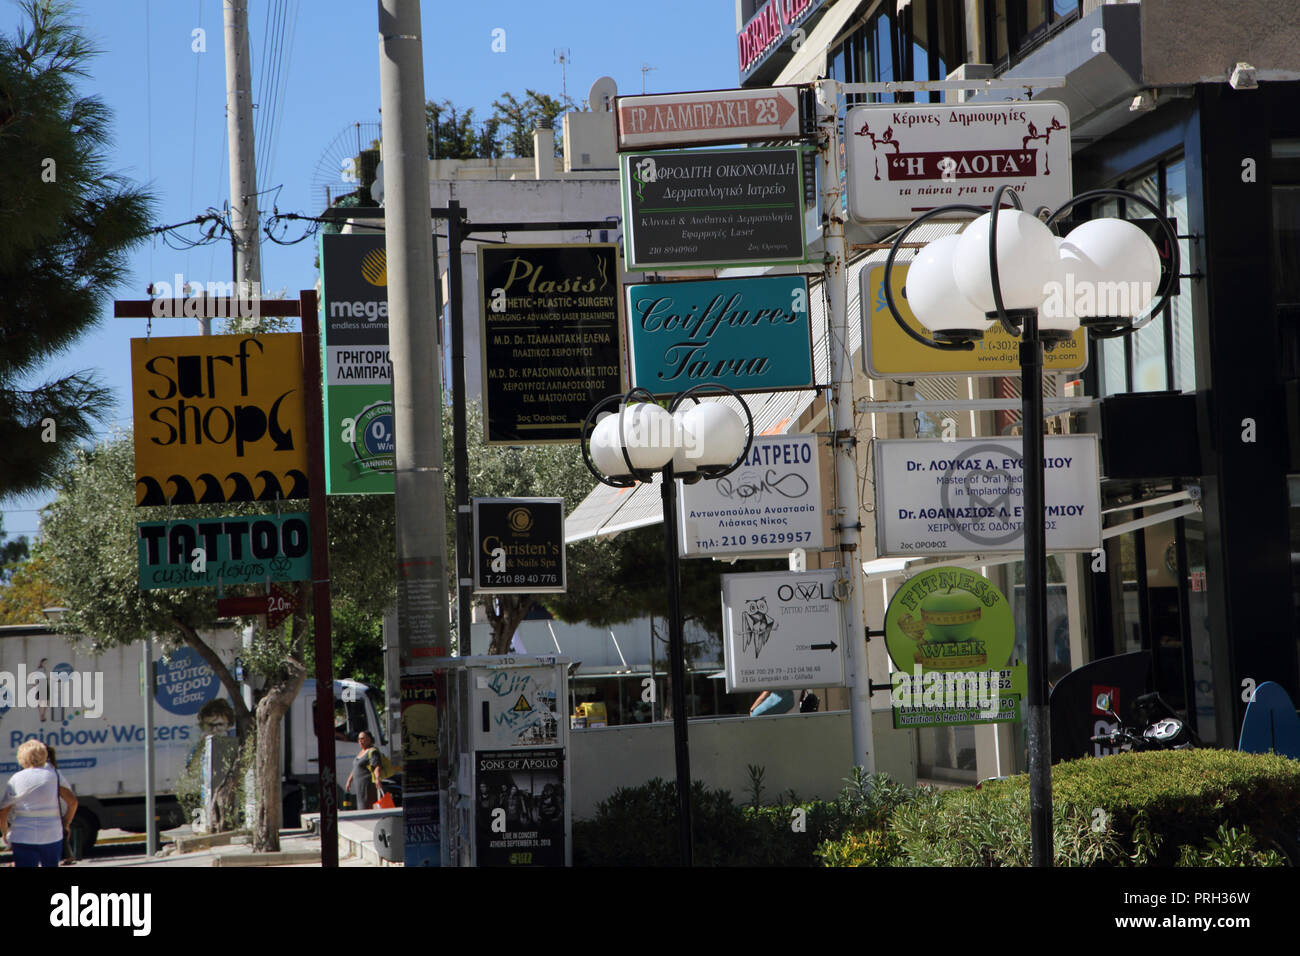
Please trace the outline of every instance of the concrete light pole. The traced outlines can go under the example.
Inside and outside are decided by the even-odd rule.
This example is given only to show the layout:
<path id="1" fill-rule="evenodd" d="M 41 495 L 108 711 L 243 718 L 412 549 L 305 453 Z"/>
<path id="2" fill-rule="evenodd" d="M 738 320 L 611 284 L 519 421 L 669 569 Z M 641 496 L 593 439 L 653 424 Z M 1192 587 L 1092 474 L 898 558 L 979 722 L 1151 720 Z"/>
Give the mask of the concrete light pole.
<path id="1" fill-rule="evenodd" d="M 399 653 L 404 677 L 418 659 L 446 656 L 450 648 L 447 584 L 447 555 L 442 436 L 442 388 L 437 341 L 438 318 L 435 310 L 420 9 L 419 0 L 378 0 L 382 113 L 385 121 L 382 145 L 386 175 L 385 231 L 388 278 L 389 338 L 393 367 L 396 531 Z M 438 798 L 432 793 L 407 793 L 404 800 L 407 846 L 415 842 L 409 827 L 411 807 Z M 408 780 L 415 771 L 408 760 Z"/>
<path id="2" fill-rule="evenodd" d="M 230 189 L 230 211 L 234 248 L 234 279 L 237 297 L 242 301 L 260 297 L 261 272 L 260 268 L 259 215 L 257 197 L 251 76 L 247 13 L 247 0 L 224 0 L 224 37 Z M 210 334 L 210 318 L 201 318 L 203 334 Z"/>

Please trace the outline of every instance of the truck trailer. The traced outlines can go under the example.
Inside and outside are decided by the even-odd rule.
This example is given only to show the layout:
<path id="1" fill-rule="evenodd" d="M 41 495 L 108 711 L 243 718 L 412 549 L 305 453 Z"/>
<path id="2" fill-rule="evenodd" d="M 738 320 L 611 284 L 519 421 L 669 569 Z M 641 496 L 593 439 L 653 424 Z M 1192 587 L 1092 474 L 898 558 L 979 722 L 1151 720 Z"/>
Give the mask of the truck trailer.
<path id="1" fill-rule="evenodd" d="M 80 856 L 93 845 L 101 828 L 145 832 L 145 711 L 142 643 L 116 647 L 97 653 L 90 638 L 75 639 L 42 626 L 0 626 L 0 781 L 17 772 L 16 749 L 25 740 L 40 739 L 55 750 L 58 767 L 78 797 L 79 807 L 69 835 L 74 854 Z M 209 734 L 234 736 L 229 695 L 213 670 L 190 648 L 182 646 L 165 658 L 155 651 L 153 720 L 155 813 L 160 831 L 187 823 L 174 791 L 191 758 Z M 298 826 L 300 812 L 317 806 L 318 792 L 315 722 L 316 681 L 309 679 L 295 698 L 282 724 L 282 796 L 285 826 Z M 345 781 L 358 751 L 357 734 L 366 729 L 386 752 L 388 743 L 376 710 L 379 694 L 363 683 L 347 680 L 334 680 L 334 715 L 337 781 Z M 228 627 L 201 634 L 234 674 L 242 642 L 240 632 Z M 342 788 L 335 793 L 341 807 Z"/>

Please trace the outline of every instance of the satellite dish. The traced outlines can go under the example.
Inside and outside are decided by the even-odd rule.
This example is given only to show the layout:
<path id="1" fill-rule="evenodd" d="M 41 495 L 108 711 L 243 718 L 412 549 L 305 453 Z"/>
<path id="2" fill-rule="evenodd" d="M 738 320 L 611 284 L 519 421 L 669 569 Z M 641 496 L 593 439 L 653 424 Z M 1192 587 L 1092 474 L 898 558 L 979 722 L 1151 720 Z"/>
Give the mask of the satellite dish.
<path id="1" fill-rule="evenodd" d="M 613 101 L 617 93 L 616 81 L 608 76 L 602 76 L 595 81 L 590 89 L 588 97 L 588 104 L 591 110 L 598 112 L 611 112 L 613 108 Z"/>

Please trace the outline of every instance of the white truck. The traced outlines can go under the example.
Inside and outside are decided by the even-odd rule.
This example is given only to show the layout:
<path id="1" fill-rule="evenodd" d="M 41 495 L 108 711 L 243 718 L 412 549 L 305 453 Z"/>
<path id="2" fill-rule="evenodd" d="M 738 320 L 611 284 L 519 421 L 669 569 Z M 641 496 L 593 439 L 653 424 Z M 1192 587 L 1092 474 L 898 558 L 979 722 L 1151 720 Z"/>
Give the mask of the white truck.
<path id="1" fill-rule="evenodd" d="M 77 644 L 43 626 L 4 626 L 0 628 L 0 782 L 19 770 L 14 753 L 21 742 L 37 737 L 55 749 L 58 766 L 78 796 L 79 806 L 70 837 L 77 856 L 93 845 L 100 829 L 113 828 L 142 833 L 145 829 L 145 723 L 142 644 L 119 647 L 95 655 L 87 638 Z M 225 715 L 233 713 L 226 690 L 211 669 L 190 648 L 182 647 L 165 661 L 155 652 L 155 699 L 153 722 L 156 813 L 160 831 L 187 822 L 174 795 L 175 784 L 207 732 L 234 733 Z M 307 679 L 285 717 L 282 736 L 284 825 L 297 826 L 300 812 L 317 804 L 317 750 L 314 718 L 316 683 Z M 387 753 L 386 734 L 376 711 L 379 693 L 356 681 L 335 680 L 336 778 L 345 781 L 358 751 L 357 734 L 366 729 Z M 233 672 L 242 642 L 238 631 L 225 629 L 204 633 L 204 638 Z"/>

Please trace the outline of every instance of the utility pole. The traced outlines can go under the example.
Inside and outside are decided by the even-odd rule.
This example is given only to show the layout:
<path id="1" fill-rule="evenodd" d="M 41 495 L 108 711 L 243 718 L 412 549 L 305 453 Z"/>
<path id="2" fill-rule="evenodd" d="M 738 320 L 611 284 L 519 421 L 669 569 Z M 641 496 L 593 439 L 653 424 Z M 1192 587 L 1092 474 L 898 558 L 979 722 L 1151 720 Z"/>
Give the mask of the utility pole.
<path id="1" fill-rule="evenodd" d="M 260 265 L 259 218 L 255 165 L 252 90 L 248 31 L 247 0 L 223 0 L 226 83 L 226 114 L 228 130 L 230 185 L 230 211 L 234 250 L 234 281 L 236 285 L 236 296 L 243 301 L 260 299 L 261 278 Z M 201 318 L 203 334 L 211 334 L 210 318 Z"/>
<path id="2" fill-rule="evenodd" d="M 158 851 L 158 836 L 155 785 L 154 722 L 153 718 L 154 700 L 153 635 L 149 632 L 144 641 L 142 667 L 143 675 L 142 686 L 144 701 L 145 734 L 147 743 L 145 748 L 146 814 L 146 855 L 151 857 Z"/>
<path id="3" fill-rule="evenodd" d="M 858 445 L 854 431 L 853 366 L 849 343 L 848 308 L 848 256 L 841 205 L 837 95 L 838 83 L 822 80 L 816 84 L 820 123 L 826 134 L 820 144 L 820 180 L 827 290 L 830 310 L 829 334 L 833 397 L 831 416 L 833 435 L 836 524 L 841 556 L 841 587 L 845 587 L 846 645 L 851 701 L 851 733 L 854 764 L 871 773 L 875 771 L 871 708 L 870 674 L 865 630 L 860 540 L 860 509 L 858 469 Z"/>
<path id="4" fill-rule="evenodd" d="M 382 113 L 386 120 L 383 141 L 385 176 L 385 232 L 388 276 L 389 336 L 393 367 L 398 634 L 403 682 L 421 657 L 428 663 L 449 653 L 445 484 L 441 427 L 442 391 L 434 292 L 420 7 L 419 0 L 378 0 L 379 51 Z M 412 833 L 413 813 L 429 807 L 438 814 L 438 793 L 425 791 L 404 793 L 404 832 L 409 866 L 413 846 L 421 839 Z M 407 760 L 407 776 L 429 777 Z"/>

